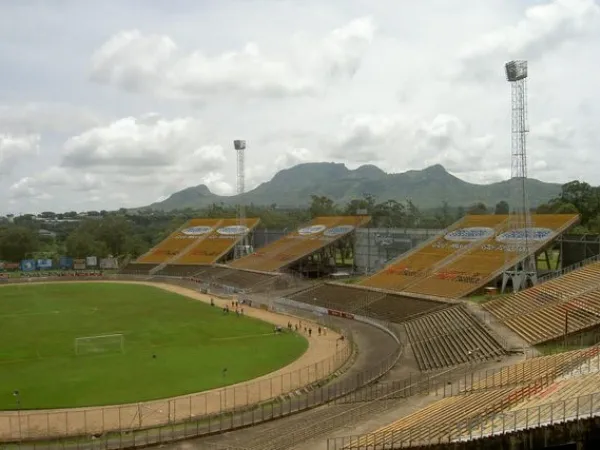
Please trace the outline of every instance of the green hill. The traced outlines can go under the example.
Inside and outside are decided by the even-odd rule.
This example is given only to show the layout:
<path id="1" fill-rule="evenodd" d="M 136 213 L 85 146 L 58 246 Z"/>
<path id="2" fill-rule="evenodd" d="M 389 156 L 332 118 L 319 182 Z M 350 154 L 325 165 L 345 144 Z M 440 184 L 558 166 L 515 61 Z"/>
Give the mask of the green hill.
<path id="1" fill-rule="evenodd" d="M 287 207 L 304 206 L 310 203 L 312 195 L 325 195 L 340 205 L 367 193 L 373 195 L 380 201 L 391 199 L 401 200 L 410 199 L 420 208 L 434 208 L 439 206 L 445 201 L 452 206 L 467 206 L 476 202 L 482 202 L 491 207 L 501 200 L 510 200 L 510 187 L 514 180 L 482 185 L 469 183 L 447 172 L 443 166 L 435 165 L 422 170 L 416 170 L 393 174 L 389 174 L 372 165 L 365 165 L 351 171 L 342 163 L 306 163 L 280 171 L 269 181 L 261 184 L 244 195 L 245 204 L 268 205 L 274 204 Z M 213 203 L 236 204 L 238 200 L 237 196 L 220 196 L 213 193 L 203 184 L 174 193 L 166 200 L 149 205 L 150 208 L 166 211 L 176 209 L 205 207 Z M 528 178 L 527 184 L 531 205 L 535 206 L 545 202 L 560 193 L 560 185 Z"/>

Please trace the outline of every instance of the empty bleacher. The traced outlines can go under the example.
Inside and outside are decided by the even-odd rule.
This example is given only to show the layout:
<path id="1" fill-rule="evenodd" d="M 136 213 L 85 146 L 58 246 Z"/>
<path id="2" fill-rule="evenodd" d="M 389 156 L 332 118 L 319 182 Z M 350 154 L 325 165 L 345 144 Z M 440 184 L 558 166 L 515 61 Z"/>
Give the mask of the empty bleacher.
<path id="1" fill-rule="evenodd" d="M 360 285 L 389 289 L 403 292 L 407 294 L 416 294 L 435 297 L 460 298 L 480 288 L 500 274 L 505 268 L 513 265 L 524 256 L 516 243 L 508 244 L 503 241 L 504 233 L 510 233 L 508 216 L 502 215 L 487 216 L 467 216 L 452 226 L 446 234 L 403 256 L 385 269 L 363 281 Z M 548 235 L 544 235 L 534 242 L 532 250 L 536 250 L 544 246 L 553 238 L 577 222 L 578 215 L 565 214 L 561 215 L 532 215 L 533 227 L 552 230 Z"/>
<path id="2" fill-rule="evenodd" d="M 484 304 L 483 307 L 497 318 L 501 320 L 520 315 L 557 303 L 566 301 L 595 287 L 600 288 L 600 263 L 592 263 L 559 277 L 517 293 L 497 298 Z"/>
<path id="3" fill-rule="evenodd" d="M 512 389 L 498 389 L 445 398 L 379 429 L 373 433 L 356 439 L 343 448 L 352 449 L 389 448 L 389 449 L 414 446 L 435 441 L 447 441 L 450 435 L 456 432 L 456 425 L 462 423 L 468 423 L 471 418 L 486 414 L 491 414 L 501 411 L 511 393 Z"/>
<path id="4" fill-rule="evenodd" d="M 215 228 L 221 225 L 222 219 L 192 219 L 157 245 L 136 260 L 136 263 L 154 264 L 158 265 L 166 262 L 174 258 L 188 248 L 204 240 L 214 232 Z"/>
<path id="5" fill-rule="evenodd" d="M 506 245 L 498 241 L 499 235 L 481 242 L 473 246 L 467 251 L 423 279 L 407 287 L 406 292 L 431 295 L 441 295 L 453 298 L 458 298 L 469 294 L 501 274 L 503 270 L 513 265 L 525 256 L 517 251 L 504 252 Z M 534 251 L 544 246 L 554 237 L 576 223 L 578 216 L 569 214 L 563 215 L 532 215 L 533 227 L 549 229 L 555 232 L 546 239 L 533 242 L 531 251 Z M 508 231 L 506 222 L 498 231 L 499 234 Z M 512 244 L 509 249 L 516 248 Z"/>
<path id="6" fill-rule="evenodd" d="M 430 311 L 446 304 L 428 300 L 408 298 L 392 293 L 387 293 L 340 284 L 332 283 L 326 283 L 289 295 L 290 299 L 327 308 L 389 321 L 400 322 L 410 317 Z"/>
<path id="7" fill-rule="evenodd" d="M 277 278 L 277 274 L 272 274 L 233 269 L 229 267 L 216 265 L 214 266 L 205 266 L 201 267 L 194 273 L 193 278 L 197 281 L 218 285 L 232 287 L 240 289 L 250 289 L 258 285 L 268 283 L 268 281 L 273 281 Z"/>
<path id="8" fill-rule="evenodd" d="M 508 423 L 519 429 L 553 423 L 564 418 L 568 420 L 582 415 L 598 413 L 600 406 L 597 401 L 598 395 L 592 395 L 600 393 L 600 374 L 595 373 L 580 376 L 566 380 L 557 381 L 545 387 L 528 398 L 503 412 L 485 421 L 479 425 L 479 434 L 486 436 L 499 432 L 499 424 Z"/>
<path id="9" fill-rule="evenodd" d="M 252 254 L 234 261 L 230 264 L 232 268 L 255 270 L 267 272 L 277 271 L 296 262 L 320 249 L 332 243 L 350 233 L 356 228 L 363 226 L 371 220 L 369 216 L 335 216 L 333 217 L 317 217 L 308 224 L 278 240 L 261 248 Z"/>
<path id="10" fill-rule="evenodd" d="M 600 323 L 600 287 L 563 303 L 554 303 L 530 312 L 503 320 L 503 323 L 531 344 L 540 344 L 546 342 L 596 326 Z"/>
<path id="11" fill-rule="evenodd" d="M 417 362 L 421 371 L 433 370 L 465 363 L 473 363 L 504 355 L 505 351 L 499 339 L 491 334 L 463 305 L 457 305 L 426 314 L 406 322 L 405 327 Z"/>
<path id="12" fill-rule="evenodd" d="M 169 261 L 169 265 L 204 265 L 216 263 L 224 256 L 228 254 L 242 237 L 253 230 L 259 224 L 259 219 L 253 218 L 246 218 L 241 225 L 239 220 L 235 218 L 221 219 L 218 227 L 215 227 L 213 231 L 200 241 L 198 241 Z M 235 232 L 234 228 L 241 226 L 246 227 L 246 231 L 241 233 Z"/>
<path id="13" fill-rule="evenodd" d="M 512 365 L 506 366 L 495 372 L 474 382 L 472 386 L 472 390 L 477 390 L 518 385 L 530 383 L 536 380 L 542 379 L 551 381 L 564 375 L 570 373 L 583 365 L 587 364 L 588 361 L 597 359 L 600 352 L 600 347 L 596 346 L 588 348 L 576 350 L 538 357 L 526 360 Z"/>
<path id="14" fill-rule="evenodd" d="M 136 275 L 147 275 L 154 268 L 159 264 L 145 264 L 132 262 L 121 268 L 119 272 L 123 274 Z"/>
<path id="15" fill-rule="evenodd" d="M 460 233 L 460 230 L 475 228 L 480 229 L 481 235 L 473 234 L 481 238 L 494 233 L 484 229 L 494 229 L 506 221 L 507 216 L 497 215 L 474 215 L 465 217 L 448 228 L 447 233 L 431 240 L 402 256 L 381 271 L 362 281 L 360 285 L 402 291 L 406 287 L 427 274 L 431 269 L 462 249 L 466 243 L 474 241 L 449 241 L 446 236 Z"/>
<path id="16" fill-rule="evenodd" d="M 479 382 L 474 381 L 468 389 L 434 402 L 381 428 L 370 434 L 344 438 L 343 446 L 337 448 L 352 450 L 407 448 L 442 442 L 463 441 L 504 431 L 507 423 L 506 431 L 510 430 L 512 426 L 525 428 L 538 425 L 538 413 L 539 423 L 559 419 L 563 416 L 571 417 L 569 413 L 600 411 L 600 403 L 593 404 L 590 394 L 600 392 L 599 345 L 590 348 L 530 359 L 517 364 L 506 366 L 488 376 L 481 377 L 482 372 L 478 373 Z M 526 407 L 531 413 L 523 414 Z"/>

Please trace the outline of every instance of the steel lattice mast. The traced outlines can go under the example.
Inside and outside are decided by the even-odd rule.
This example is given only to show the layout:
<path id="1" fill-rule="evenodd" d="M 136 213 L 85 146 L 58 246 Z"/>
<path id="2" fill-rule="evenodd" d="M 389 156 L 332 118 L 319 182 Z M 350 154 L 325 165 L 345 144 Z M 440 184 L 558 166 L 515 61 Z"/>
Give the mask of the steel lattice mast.
<path id="1" fill-rule="evenodd" d="M 505 260 L 508 266 L 509 261 L 513 261 L 516 255 L 520 256 L 522 261 L 503 274 L 502 290 L 504 291 L 509 280 L 512 281 L 513 290 L 517 291 L 527 286 L 528 282 L 535 284 L 537 280 L 537 272 L 531 237 L 532 222 L 527 187 L 527 135 L 529 131 L 528 122 L 527 95 L 527 82 L 528 72 L 527 61 L 517 60 L 506 63 L 505 68 L 506 76 L 511 85 L 511 156 L 510 211 L 508 228 L 513 234 L 517 243 L 507 243 L 505 250 Z"/>
<path id="2" fill-rule="evenodd" d="M 236 192 L 238 197 L 237 212 L 236 211 L 237 225 L 243 228 L 246 224 L 244 197 L 245 189 L 245 160 L 246 140 L 234 140 L 234 146 L 237 156 L 237 165 Z M 236 259 L 244 255 L 247 243 L 247 236 L 245 233 L 244 235 L 234 250 Z"/>

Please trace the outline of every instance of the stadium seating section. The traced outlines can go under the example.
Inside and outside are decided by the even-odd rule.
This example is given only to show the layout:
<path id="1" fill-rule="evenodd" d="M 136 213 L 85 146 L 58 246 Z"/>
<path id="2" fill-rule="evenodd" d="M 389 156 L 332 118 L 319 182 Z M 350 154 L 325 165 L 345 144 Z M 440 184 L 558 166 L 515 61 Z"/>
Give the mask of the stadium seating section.
<path id="1" fill-rule="evenodd" d="M 407 321 L 405 325 L 412 349 L 421 371 L 428 371 L 465 363 L 473 363 L 504 355 L 505 351 L 500 341 L 494 336 L 474 317 L 467 310 L 463 305 L 457 305 L 434 312 L 429 313 L 415 319 Z"/>
<path id="2" fill-rule="evenodd" d="M 242 269 L 248 269 L 268 272 L 275 271 L 290 265 L 299 260 L 336 241 L 349 233 L 354 229 L 366 225 L 370 220 L 369 216 L 338 216 L 336 217 L 317 217 L 308 224 L 278 240 L 261 248 L 252 254 L 232 262 L 231 267 Z"/>
<path id="3" fill-rule="evenodd" d="M 502 419 L 505 414 L 510 417 L 512 426 L 515 420 L 522 421 L 523 428 L 538 423 L 538 413 L 542 424 L 552 420 L 553 411 L 569 415 L 569 409 L 582 412 L 580 396 L 600 392 L 600 379 L 598 357 L 600 348 L 596 347 L 532 359 L 515 365 L 507 366 L 458 394 L 441 399 L 370 434 L 356 438 L 344 448 L 400 448 L 401 443 L 406 447 L 438 441 L 465 440 L 482 434 L 486 435 L 502 429 Z M 532 408 L 535 414 L 510 414 L 511 411 L 521 411 L 525 408 Z M 561 402 L 559 410 L 552 407 L 553 402 Z"/>
<path id="4" fill-rule="evenodd" d="M 183 265 L 206 264 L 214 263 L 229 252 L 242 236 L 242 234 L 231 233 L 227 231 L 236 231 L 232 228 L 239 225 L 239 220 L 234 219 L 193 219 L 186 223 L 183 227 L 172 234 L 156 246 L 136 260 L 136 264 L 152 264 L 157 265 L 165 263 Z M 242 225 L 247 227 L 250 231 L 258 224 L 259 220 L 251 218 L 246 220 Z"/>
<path id="5" fill-rule="evenodd" d="M 480 288 L 501 273 L 505 268 L 513 265 L 524 256 L 515 244 L 509 245 L 510 258 L 506 259 L 505 244 L 495 239 L 509 229 L 508 215 L 482 215 L 480 216 L 467 216 L 449 228 L 448 233 L 404 255 L 380 272 L 364 280 L 361 285 L 400 291 L 409 294 L 418 294 L 436 297 L 460 298 Z M 534 243 L 535 250 L 540 248 L 556 235 L 578 221 L 578 215 L 566 214 L 564 215 L 536 215 L 532 217 L 532 227 L 549 229 L 554 232 Z M 488 234 L 482 233 L 487 228 Z"/>
<path id="6" fill-rule="evenodd" d="M 600 263 L 595 263 L 583 267 L 567 274 L 521 292 L 496 299 L 484 304 L 485 309 L 531 344 L 537 344 L 553 340 L 565 335 L 565 331 L 570 334 L 592 327 L 600 323 Z"/>
<path id="7" fill-rule="evenodd" d="M 151 264 L 137 263 L 129 263 L 120 270 L 120 273 L 124 274 L 137 275 L 149 274 L 150 270 L 158 266 L 158 264 Z"/>
<path id="8" fill-rule="evenodd" d="M 400 322 L 416 315 L 425 313 L 446 305 L 438 302 L 404 297 L 393 293 L 384 293 L 367 289 L 356 288 L 346 285 L 331 283 L 326 283 L 293 294 L 288 297 L 294 300 L 335 310 L 396 322 Z"/>
<path id="9" fill-rule="evenodd" d="M 277 278 L 276 274 L 261 273 L 249 271 L 233 269 L 225 266 L 202 266 L 194 273 L 193 278 L 197 281 L 242 289 L 249 289 L 255 287 L 260 284 L 272 282 Z"/>
<path id="10" fill-rule="evenodd" d="M 179 265 L 208 264 L 215 263 L 232 249 L 243 235 L 241 234 L 227 234 L 222 231 L 230 227 L 235 227 L 240 224 L 239 220 L 234 217 L 229 219 L 222 219 L 217 228 L 205 238 L 195 243 L 175 258 L 168 264 Z M 249 231 L 253 230 L 259 223 L 259 219 L 247 218 L 242 225 L 248 228 Z"/>

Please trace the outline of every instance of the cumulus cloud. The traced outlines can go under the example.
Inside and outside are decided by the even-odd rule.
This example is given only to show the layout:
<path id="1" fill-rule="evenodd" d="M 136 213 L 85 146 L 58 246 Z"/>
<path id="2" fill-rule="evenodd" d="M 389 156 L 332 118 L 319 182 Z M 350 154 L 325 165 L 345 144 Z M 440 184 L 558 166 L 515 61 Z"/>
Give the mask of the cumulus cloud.
<path id="1" fill-rule="evenodd" d="M 547 3 L 531 6 L 525 10 L 524 17 L 518 23 L 491 31 L 464 47 L 459 55 L 460 68 L 458 73 L 461 77 L 483 79 L 498 73 L 496 67 L 499 62 L 516 59 L 538 60 L 566 43 L 591 34 L 599 35 L 600 25 L 600 7 L 595 0 L 554 0 Z"/>
<path id="2" fill-rule="evenodd" d="M 241 50 L 228 52 L 212 57 L 199 50 L 187 51 L 179 47 L 171 37 L 157 34 L 144 34 L 138 30 L 123 31 L 113 36 L 92 55 L 90 78 L 97 83 L 113 85 L 132 92 L 147 92 L 161 97 L 191 100 L 196 100 L 217 94 L 236 94 L 253 97 L 285 97 L 312 94 L 319 90 L 320 86 L 328 81 L 352 77 L 358 69 L 374 35 L 374 26 L 371 18 L 361 18 L 331 32 L 316 45 L 299 46 L 293 54 L 280 58 L 266 56 L 256 42 L 249 42 Z"/>
<path id="3" fill-rule="evenodd" d="M 40 135 L 24 135 L 20 136 L 7 134 L 0 134 L 0 175 L 7 174 L 22 160 L 33 156 L 39 151 L 40 139 Z"/>
<path id="4" fill-rule="evenodd" d="M 477 135 L 470 127 L 457 117 L 441 113 L 431 119 L 398 115 L 361 115 L 347 117 L 343 120 L 341 130 L 338 136 L 326 143 L 330 147 L 330 156 L 336 159 L 353 161 L 358 163 L 391 162 L 399 155 L 405 168 L 421 168 L 428 165 L 441 164 L 453 172 L 460 173 L 479 170 L 485 165 L 494 142 L 494 135 Z"/>
<path id="5" fill-rule="evenodd" d="M 171 119 L 166 119 L 154 114 L 138 117 L 129 117 L 118 120 L 108 125 L 93 128 L 69 139 L 64 146 L 62 165 L 69 167 L 101 167 L 120 168 L 135 167 L 136 171 L 153 170 L 164 170 L 181 163 L 190 170 L 198 169 L 207 172 L 219 169 L 225 162 L 224 150 L 219 145 L 203 145 L 206 139 L 201 132 L 201 122 L 191 117 Z"/>
<path id="6" fill-rule="evenodd" d="M 14 133 L 25 134 L 49 132 L 56 133 L 72 133 L 99 124 L 101 120 L 95 112 L 85 107 L 81 107 L 65 103 L 26 102 L 26 103 L 0 104 L 0 131 L 6 131 Z"/>

